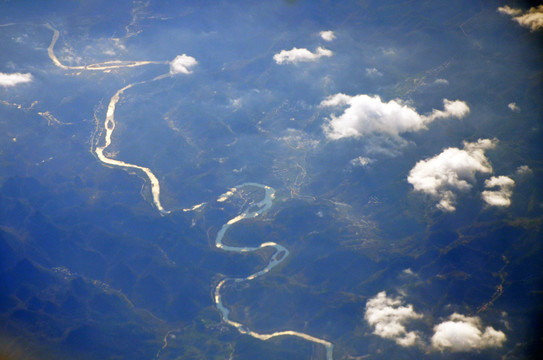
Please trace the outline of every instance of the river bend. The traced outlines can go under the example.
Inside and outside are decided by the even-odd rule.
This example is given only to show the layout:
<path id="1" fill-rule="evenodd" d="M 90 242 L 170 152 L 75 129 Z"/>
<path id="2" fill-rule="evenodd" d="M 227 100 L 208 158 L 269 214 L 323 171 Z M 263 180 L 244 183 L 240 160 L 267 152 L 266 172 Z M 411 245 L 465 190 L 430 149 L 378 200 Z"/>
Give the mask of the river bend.
<path id="1" fill-rule="evenodd" d="M 221 290 L 227 282 L 239 282 L 250 281 L 264 275 L 285 260 L 290 252 L 283 246 L 274 242 L 265 242 L 256 247 L 241 247 L 225 245 L 223 242 L 223 238 L 230 227 L 237 222 L 257 217 L 266 211 L 271 208 L 275 194 L 275 190 L 268 186 L 256 183 L 245 183 L 230 190 L 226 193 L 220 196 L 217 201 L 222 202 L 239 190 L 248 186 L 258 187 L 265 190 L 264 198 L 260 202 L 248 207 L 245 211 L 233 218 L 223 225 L 217 234 L 215 241 L 216 247 L 225 251 L 241 253 L 253 252 L 266 247 L 271 247 L 275 249 L 274 253 L 271 257 L 267 265 L 261 270 L 243 278 L 226 278 L 219 282 L 215 289 L 214 296 L 214 302 L 221 315 L 224 322 L 236 328 L 240 333 L 248 335 L 261 340 L 267 340 L 275 337 L 286 336 L 294 336 L 312 342 L 323 345 L 326 350 L 326 360 L 333 360 L 333 344 L 325 340 L 301 332 L 290 330 L 280 331 L 267 334 L 258 333 L 235 321 L 229 318 L 229 309 L 224 306 L 221 296 Z"/>
<path id="2" fill-rule="evenodd" d="M 223 239 L 229 228 L 234 224 L 244 220 L 254 218 L 264 213 L 272 207 L 275 196 L 275 190 L 269 186 L 251 182 L 247 182 L 229 190 L 218 198 L 217 202 L 225 201 L 239 190 L 249 186 L 261 188 L 265 191 L 264 198 L 224 224 L 219 231 L 215 239 L 215 246 L 224 251 L 240 253 L 253 252 L 268 247 L 276 249 L 268 263 L 264 268 L 243 278 L 226 278 L 220 281 L 215 289 L 213 299 L 216 307 L 225 323 L 237 329 L 241 334 L 245 334 L 264 341 L 275 337 L 286 336 L 294 336 L 324 346 L 326 350 L 326 360 L 333 360 L 333 343 L 308 334 L 292 330 L 286 330 L 265 334 L 254 331 L 240 323 L 230 319 L 229 315 L 230 311 L 224 306 L 221 296 L 221 290 L 229 282 L 244 282 L 253 280 L 266 274 L 285 260 L 289 254 L 288 248 L 274 242 L 265 242 L 256 247 L 245 247 L 231 246 L 223 243 Z M 136 83 L 130 84 L 117 91 L 111 98 L 109 102 L 103 127 L 105 134 L 103 146 L 95 146 L 94 152 L 99 160 L 106 165 L 114 166 L 126 169 L 131 168 L 143 172 L 150 181 L 153 203 L 161 215 L 168 215 L 171 211 L 165 210 L 160 201 L 160 181 L 149 168 L 110 158 L 104 152 L 112 144 L 112 135 L 115 129 L 115 112 L 116 106 L 124 92 L 136 85 L 146 83 L 146 81 Z M 54 52 L 54 47 L 59 37 L 59 31 L 46 23 L 46 27 L 53 31 L 53 37 L 48 49 L 48 55 L 56 66 L 68 70 L 109 70 L 118 68 L 131 67 L 160 63 L 167 64 L 169 62 L 139 61 L 113 61 L 83 66 L 66 66 L 59 61 Z M 193 206 L 182 211 L 193 211 L 202 207 L 204 203 Z M 168 77 L 168 73 L 152 79 L 151 81 L 160 80 Z"/>

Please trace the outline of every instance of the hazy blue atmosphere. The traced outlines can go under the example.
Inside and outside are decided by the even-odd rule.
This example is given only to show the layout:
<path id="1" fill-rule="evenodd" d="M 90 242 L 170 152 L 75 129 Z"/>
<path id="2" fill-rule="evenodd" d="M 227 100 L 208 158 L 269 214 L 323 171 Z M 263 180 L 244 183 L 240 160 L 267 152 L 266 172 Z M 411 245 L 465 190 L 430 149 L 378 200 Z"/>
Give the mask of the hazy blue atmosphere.
<path id="1" fill-rule="evenodd" d="M 178 360 L 183 359 L 300 359 L 323 360 L 402 359 L 536 359 L 543 350 L 543 4 L 536 2 L 505 0 L 200 1 L 0 0 L 0 360 L 84 359 Z"/>

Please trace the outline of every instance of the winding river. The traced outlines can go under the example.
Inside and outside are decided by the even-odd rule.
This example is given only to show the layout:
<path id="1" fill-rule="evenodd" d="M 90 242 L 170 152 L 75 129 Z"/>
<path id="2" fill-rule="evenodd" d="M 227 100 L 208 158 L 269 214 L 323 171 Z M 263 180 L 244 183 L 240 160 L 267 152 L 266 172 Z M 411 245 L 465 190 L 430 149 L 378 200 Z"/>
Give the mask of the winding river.
<path id="1" fill-rule="evenodd" d="M 123 61 L 117 60 L 100 63 L 81 66 L 68 66 L 61 63 L 56 56 L 54 51 L 54 47 L 60 35 L 59 31 L 47 23 L 43 25 L 52 31 L 53 31 L 53 36 L 50 44 L 48 48 L 48 55 L 52 61 L 56 66 L 66 70 L 84 70 L 105 71 L 114 69 L 131 67 L 135 67 L 152 64 L 167 64 L 170 62 L 146 61 Z"/>
<path id="2" fill-rule="evenodd" d="M 216 202 L 223 202 L 240 190 L 246 187 L 254 187 L 265 190 L 264 198 L 224 224 L 218 232 L 215 239 L 215 246 L 227 252 L 243 253 L 252 252 L 268 247 L 276 249 L 267 265 L 261 270 L 242 278 L 226 278 L 220 281 L 215 289 L 213 298 L 215 306 L 220 313 L 223 321 L 227 324 L 235 328 L 241 333 L 264 341 L 275 337 L 288 336 L 297 337 L 324 346 L 327 360 L 333 360 L 333 343 L 298 331 L 287 330 L 264 334 L 256 332 L 240 323 L 230 319 L 230 310 L 222 303 L 221 290 L 230 282 L 238 283 L 250 281 L 266 274 L 285 260 L 289 254 L 288 248 L 274 242 L 265 242 L 256 247 L 245 247 L 231 246 L 223 243 L 223 239 L 229 228 L 236 223 L 259 216 L 271 208 L 275 197 L 275 190 L 269 186 L 251 182 L 247 182 L 229 190 L 218 198 Z M 136 85 L 148 82 L 142 81 L 125 86 L 116 92 L 111 98 L 109 102 L 103 127 L 105 133 L 103 145 L 94 147 L 94 152 L 99 160 L 105 165 L 114 166 L 126 169 L 135 169 L 144 173 L 150 182 L 153 203 L 162 216 L 172 212 L 165 210 L 160 201 L 160 182 L 153 172 L 148 168 L 108 157 L 105 152 L 112 142 L 112 136 L 115 129 L 115 112 L 116 106 L 124 92 Z M 53 31 L 53 37 L 48 49 L 49 56 L 55 65 L 65 70 L 107 70 L 126 67 L 133 67 L 151 64 L 168 64 L 168 62 L 140 61 L 114 61 L 84 66 L 66 66 L 59 61 L 54 52 L 54 46 L 59 37 L 59 32 L 48 24 L 44 25 Z M 193 206 L 182 211 L 192 211 L 201 208 L 204 203 Z M 152 79 L 152 81 L 168 78 L 169 74 L 165 74 Z M 157 355 L 167 346 L 167 339 Z"/>
<path id="3" fill-rule="evenodd" d="M 225 251 L 241 253 L 249 252 L 253 252 L 266 247 L 273 247 L 275 250 L 268 263 L 263 269 L 244 278 L 226 278 L 219 282 L 215 289 L 214 296 L 214 302 L 221 315 L 224 322 L 236 328 L 240 333 L 248 335 L 261 340 L 267 340 L 275 337 L 286 336 L 294 336 L 312 342 L 323 345 L 326 350 L 326 360 L 333 360 L 333 344 L 327 341 L 304 333 L 291 330 L 280 331 L 267 334 L 262 334 L 251 330 L 242 324 L 232 320 L 229 317 L 230 310 L 224 306 L 221 296 L 221 290 L 227 282 L 239 282 L 250 281 L 264 275 L 285 260 L 290 252 L 283 246 L 274 242 L 266 242 L 261 244 L 257 247 L 236 247 L 223 244 L 223 238 L 230 227 L 234 224 L 242 220 L 254 218 L 271 208 L 275 194 L 275 190 L 268 186 L 256 183 L 245 183 L 232 189 L 225 194 L 221 195 L 217 201 L 223 201 L 228 197 L 233 195 L 236 191 L 249 186 L 261 188 L 265 190 L 264 198 L 259 202 L 247 208 L 244 212 L 233 218 L 223 225 L 217 234 L 215 241 L 216 247 Z"/>
<path id="4" fill-rule="evenodd" d="M 117 91 L 111 99 L 109 103 L 104 124 L 105 134 L 105 144 L 102 146 L 96 147 L 94 151 L 100 161 L 105 164 L 125 168 L 131 168 L 140 170 L 147 176 L 151 184 L 151 190 L 154 204 L 160 213 L 164 215 L 170 213 L 170 211 L 165 210 L 161 204 L 160 199 L 160 185 L 159 181 L 152 171 L 149 168 L 124 162 L 122 161 L 109 158 L 104 154 L 104 150 L 111 145 L 111 137 L 115 128 L 115 122 L 114 115 L 116 106 L 123 92 L 137 84 L 142 84 L 140 83 L 136 83 L 128 85 Z"/>

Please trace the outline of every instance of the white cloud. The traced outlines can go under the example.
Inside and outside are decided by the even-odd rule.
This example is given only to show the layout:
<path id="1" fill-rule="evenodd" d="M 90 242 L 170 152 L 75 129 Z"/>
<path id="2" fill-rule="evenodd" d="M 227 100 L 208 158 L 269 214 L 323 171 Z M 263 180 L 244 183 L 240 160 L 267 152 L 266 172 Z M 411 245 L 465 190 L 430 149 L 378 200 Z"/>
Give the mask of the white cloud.
<path id="1" fill-rule="evenodd" d="M 516 171 L 517 174 L 522 176 L 532 174 L 533 172 L 531 168 L 527 165 L 521 165 L 523 166 L 519 166 Z"/>
<path id="2" fill-rule="evenodd" d="M 418 114 L 414 108 L 400 100 L 392 100 L 386 103 L 378 96 L 360 95 L 351 96 L 340 93 L 330 96 L 321 102 L 320 107 L 347 107 L 340 116 L 333 115 L 323 127 L 327 137 L 332 140 L 350 137 L 358 138 L 373 133 L 387 134 L 397 137 L 400 133 L 418 131 L 426 128 L 427 124 L 439 118 L 454 117 L 461 118 L 469 113 L 469 108 L 466 103 L 458 100 L 454 101 L 444 99 L 445 111 L 435 110 L 428 116 Z"/>
<path id="3" fill-rule="evenodd" d="M 520 109 L 515 102 L 512 102 L 508 104 L 508 107 L 511 111 L 518 112 L 520 111 Z"/>
<path id="4" fill-rule="evenodd" d="M 439 154 L 431 158 L 417 162 L 410 172 L 407 179 L 409 183 L 413 185 L 415 191 L 419 191 L 430 195 L 438 199 L 437 207 L 444 211 L 455 211 L 454 205 L 456 197 L 455 191 L 462 191 L 469 190 L 472 186 L 469 181 L 473 181 L 477 172 L 486 173 L 492 173 L 492 168 L 485 155 L 485 150 L 494 148 L 498 140 L 480 139 L 474 143 L 464 142 L 464 149 L 454 148 L 448 148 Z"/>
<path id="5" fill-rule="evenodd" d="M 242 106 L 243 99 L 241 98 L 237 98 L 235 99 L 231 99 L 230 102 L 230 108 L 231 106 L 234 110 L 235 111 L 239 110 Z"/>
<path id="6" fill-rule="evenodd" d="M 374 78 L 383 76 L 383 74 L 375 68 L 365 68 L 366 76 L 371 77 L 369 78 Z"/>
<path id="7" fill-rule="evenodd" d="M 121 39 L 117 38 L 112 38 L 110 39 L 114 42 L 114 46 L 120 50 L 125 51 L 126 49 L 125 45 L 123 44 Z"/>
<path id="8" fill-rule="evenodd" d="M 409 268 L 407 268 L 402 271 L 403 276 L 404 275 L 413 276 L 415 276 L 415 273 Z"/>
<path id="9" fill-rule="evenodd" d="M 374 162 L 374 159 L 373 159 L 366 157 L 360 156 L 356 158 L 349 161 L 352 166 L 358 166 L 363 167 L 368 165 Z"/>
<path id="10" fill-rule="evenodd" d="M 493 206 L 506 207 L 510 206 L 511 202 L 510 198 L 512 197 L 513 189 L 515 184 L 514 180 L 506 176 L 494 176 L 485 181 L 485 187 L 489 189 L 498 187 L 498 190 L 486 190 L 482 192 L 483 199 L 488 205 Z"/>
<path id="11" fill-rule="evenodd" d="M 382 291 L 373 298 L 368 300 L 366 306 L 365 319 L 374 329 L 374 334 L 381 337 L 394 340 L 398 345 L 406 347 L 415 345 L 420 340 L 419 336 L 416 332 L 407 330 L 404 324 L 408 321 L 414 319 L 419 319 L 424 316 L 415 312 L 412 305 L 404 306 L 401 298 L 391 298 L 387 297 L 386 292 Z"/>
<path id="12" fill-rule="evenodd" d="M 492 347 L 501 347 L 507 338 L 504 333 L 496 330 L 492 327 L 486 327 L 483 333 L 481 321 L 479 317 L 468 317 L 460 314 L 454 313 L 445 321 L 439 324 L 434 327 L 434 334 L 431 339 L 432 347 L 437 350 L 466 351 L 481 349 Z"/>
<path id="13" fill-rule="evenodd" d="M 329 42 L 334 40 L 336 37 L 333 31 L 329 30 L 327 31 L 322 31 L 319 33 L 322 39 Z"/>
<path id="14" fill-rule="evenodd" d="M 451 101 L 444 98 L 444 111 L 434 109 L 432 113 L 427 117 L 429 122 L 439 118 L 445 118 L 449 117 L 462 118 L 469 114 L 470 110 L 468 106 L 465 102 L 457 100 L 455 101 Z"/>
<path id="15" fill-rule="evenodd" d="M 193 57 L 184 54 L 178 55 L 175 59 L 170 62 L 170 75 L 179 74 L 190 74 L 192 71 L 189 69 L 198 64 L 197 60 Z"/>
<path id="16" fill-rule="evenodd" d="M 434 84 L 447 85 L 449 84 L 449 81 L 445 79 L 439 78 L 434 81 Z"/>
<path id="17" fill-rule="evenodd" d="M 295 47 L 290 50 L 283 50 L 273 56 L 273 58 L 277 64 L 284 64 L 291 63 L 295 64 L 301 62 L 308 62 L 315 61 L 322 57 L 330 57 L 334 54 L 332 51 L 322 47 L 317 47 L 315 54 L 304 48 L 297 48 Z"/>
<path id="18" fill-rule="evenodd" d="M 506 176 L 492 176 L 492 177 L 486 180 L 485 181 L 485 187 L 489 188 L 509 186 L 514 186 L 514 181 L 510 178 Z"/>
<path id="19" fill-rule="evenodd" d="M 530 8 L 527 12 L 523 12 L 522 10 L 509 7 L 510 6 L 499 7 L 498 10 L 500 13 L 512 16 L 512 19 L 518 23 L 522 26 L 531 29 L 531 31 L 535 31 L 543 28 L 543 5 L 538 5 L 540 6 Z"/>
<path id="20" fill-rule="evenodd" d="M 18 84 L 31 82 L 33 80 L 33 76 L 29 73 L 13 73 L 9 74 L 0 72 L 0 86 L 7 87 L 18 85 Z"/>
<path id="21" fill-rule="evenodd" d="M 506 5 L 502 7 L 498 7 L 498 12 L 500 12 L 500 13 L 512 16 L 516 16 L 522 14 L 522 10 L 520 9 L 511 8 L 510 6 Z"/>
<path id="22" fill-rule="evenodd" d="M 382 48 L 381 51 L 383 55 L 388 56 L 394 56 L 396 55 L 396 51 L 393 49 L 388 49 Z"/>
<path id="23" fill-rule="evenodd" d="M 520 16 L 514 17 L 513 19 L 518 22 L 521 26 L 529 28 L 533 31 L 543 28 L 543 5 L 539 5 L 538 7 L 533 7 L 526 13 Z"/>

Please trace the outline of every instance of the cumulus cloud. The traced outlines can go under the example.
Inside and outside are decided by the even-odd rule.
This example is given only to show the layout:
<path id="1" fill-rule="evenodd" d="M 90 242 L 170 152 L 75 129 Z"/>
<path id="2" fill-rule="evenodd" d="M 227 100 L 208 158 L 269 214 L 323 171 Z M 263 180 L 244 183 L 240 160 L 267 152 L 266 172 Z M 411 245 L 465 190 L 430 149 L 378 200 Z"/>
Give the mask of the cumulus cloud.
<path id="1" fill-rule="evenodd" d="M 485 181 L 485 187 L 489 189 L 498 188 L 497 190 L 486 190 L 482 192 L 483 199 L 487 204 L 491 206 L 506 207 L 510 206 L 511 202 L 510 198 L 512 197 L 513 189 L 515 184 L 514 180 L 506 176 L 493 176 Z"/>
<path id="2" fill-rule="evenodd" d="M 365 68 L 366 76 L 373 78 L 379 77 L 383 76 L 383 74 L 375 68 Z"/>
<path id="3" fill-rule="evenodd" d="M 463 149 L 450 147 L 444 150 L 439 154 L 431 158 L 417 162 L 410 172 L 407 179 L 409 183 L 413 185 L 415 191 L 419 191 L 430 195 L 439 200 L 438 201 L 437 207 L 444 211 L 453 211 L 456 209 L 454 205 L 456 198 L 455 191 L 464 191 L 469 190 L 472 186 L 470 182 L 473 181 L 477 172 L 484 173 L 492 173 L 492 168 L 488 160 L 485 155 L 485 150 L 494 148 L 498 140 L 480 139 L 476 142 L 470 143 L 465 141 Z"/>
<path id="4" fill-rule="evenodd" d="M 470 110 L 466 103 L 458 100 L 454 101 L 449 101 L 451 100 L 444 99 L 444 111 L 434 109 L 432 113 L 426 118 L 428 122 L 435 120 L 439 118 L 447 118 L 449 117 L 462 118 L 469 114 Z"/>
<path id="5" fill-rule="evenodd" d="M 513 20 L 520 24 L 522 26 L 531 29 L 531 31 L 535 31 L 543 28 L 543 5 L 538 5 L 540 6 L 530 8 L 527 12 L 524 12 L 520 9 L 512 8 L 508 6 L 500 7 L 498 8 L 498 12 L 511 16 Z"/>
<path id="6" fill-rule="evenodd" d="M 277 64 L 286 64 L 291 63 L 296 64 L 300 62 L 310 62 L 315 61 L 322 57 L 330 57 L 334 54 L 332 51 L 322 47 L 318 47 L 314 53 L 304 48 L 297 48 L 295 47 L 290 50 L 283 50 L 273 56 L 273 58 Z"/>
<path id="7" fill-rule="evenodd" d="M 392 100 L 384 103 L 379 96 L 359 95 L 351 96 L 341 93 L 330 96 L 320 103 L 320 107 L 347 107 L 339 117 L 333 114 L 323 127 L 326 136 L 332 140 L 351 137 L 358 138 L 373 133 L 387 134 L 396 137 L 401 133 L 417 131 L 425 129 L 427 124 L 439 118 L 455 117 L 460 118 L 466 116 L 469 112 L 469 108 L 465 102 L 457 100 L 453 102 L 444 98 L 444 110 L 434 110 L 430 115 L 421 115 L 412 107 L 400 100 Z"/>
<path id="8" fill-rule="evenodd" d="M 198 64 L 197 60 L 193 57 L 184 54 L 178 55 L 175 59 L 170 62 L 170 75 L 179 74 L 189 74 L 192 72 L 191 68 Z"/>
<path id="9" fill-rule="evenodd" d="M 329 42 L 334 40 L 336 37 L 333 31 L 329 30 L 327 31 L 322 31 L 319 33 L 322 39 Z"/>
<path id="10" fill-rule="evenodd" d="M 449 81 L 446 79 L 439 78 L 434 81 L 434 84 L 447 85 L 449 84 Z"/>
<path id="11" fill-rule="evenodd" d="M 29 73 L 13 73 L 9 74 L 0 72 L 0 86 L 5 87 L 9 87 L 17 85 L 23 83 L 27 83 L 32 81 L 33 80 L 33 76 Z"/>
<path id="12" fill-rule="evenodd" d="M 510 6 L 506 5 L 502 7 L 498 7 L 498 12 L 500 12 L 500 13 L 512 16 L 516 16 L 522 14 L 522 10 L 520 9 L 511 8 Z"/>
<path id="13" fill-rule="evenodd" d="M 508 108 L 512 111 L 515 112 L 519 112 L 520 110 L 520 109 L 515 102 L 512 102 L 508 104 Z"/>
<path id="14" fill-rule="evenodd" d="M 533 173 L 532 169 L 527 165 L 522 165 L 517 168 L 516 173 L 521 176 L 529 175 Z"/>
<path id="15" fill-rule="evenodd" d="M 479 317 L 468 317 L 460 314 L 454 313 L 445 321 L 439 324 L 434 327 L 434 334 L 431 339 L 432 348 L 439 350 L 462 351 L 467 351 L 495 347 L 501 347 L 507 338 L 504 333 L 496 330 L 492 327 L 486 327 L 483 332 L 481 321 Z"/>
<path id="16" fill-rule="evenodd" d="M 412 305 L 404 306 L 401 298 L 395 298 L 387 297 L 385 290 L 373 298 L 368 300 L 366 306 L 365 319 L 374 329 L 374 334 L 384 338 L 394 340 L 398 345 L 406 347 L 415 345 L 419 339 L 419 335 L 416 332 L 407 330 L 404 324 L 410 320 L 422 318 L 424 316 L 415 312 Z"/>

